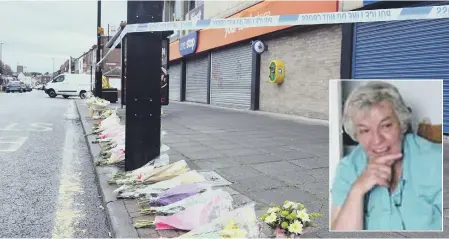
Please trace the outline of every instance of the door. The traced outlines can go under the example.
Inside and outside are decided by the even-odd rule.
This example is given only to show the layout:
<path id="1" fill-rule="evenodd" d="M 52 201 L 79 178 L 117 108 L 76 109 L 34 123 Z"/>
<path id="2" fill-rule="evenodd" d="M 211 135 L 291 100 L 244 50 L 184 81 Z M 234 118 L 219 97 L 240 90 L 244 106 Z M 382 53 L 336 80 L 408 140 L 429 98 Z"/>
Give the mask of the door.
<path id="1" fill-rule="evenodd" d="M 211 88 L 210 92 L 211 96 L 211 104 L 225 107 L 246 109 L 250 109 L 251 105 L 252 64 L 252 51 L 251 44 L 245 44 L 213 52 L 211 58 Z"/>
<path id="2" fill-rule="evenodd" d="M 55 92 L 59 93 L 65 88 L 64 86 L 65 76 L 63 75 L 61 75 L 57 77 L 52 81 L 50 86 L 48 86 L 48 88 L 52 88 Z"/>
<path id="3" fill-rule="evenodd" d="M 79 80 L 81 80 L 73 76 L 66 75 L 65 77 L 64 75 L 64 79 L 61 83 L 58 93 L 65 95 L 76 95 L 80 83 Z"/>
<path id="4" fill-rule="evenodd" d="M 203 103 L 207 103 L 208 99 L 208 67 L 209 59 L 207 55 L 203 55 L 196 58 L 187 60 L 186 65 L 186 101 L 192 102 Z"/>
<path id="5" fill-rule="evenodd" d="M 443 79 L 443 119 L 444 133 L 449 133 L 449 26 L 449 19 L 437 19 L 435 20 L 416 20 L 384 22 L 362 23 L 354 24 L 354 46 L 353 51 L 352 74 L 352 79 Z"/>
<path id="6" fill-rule="evenodd" d="M 179 63 L 171 64 L 170 62 L 169 71 L 169 100 L 180 101 L 181 89 L 181 64 Z"/>

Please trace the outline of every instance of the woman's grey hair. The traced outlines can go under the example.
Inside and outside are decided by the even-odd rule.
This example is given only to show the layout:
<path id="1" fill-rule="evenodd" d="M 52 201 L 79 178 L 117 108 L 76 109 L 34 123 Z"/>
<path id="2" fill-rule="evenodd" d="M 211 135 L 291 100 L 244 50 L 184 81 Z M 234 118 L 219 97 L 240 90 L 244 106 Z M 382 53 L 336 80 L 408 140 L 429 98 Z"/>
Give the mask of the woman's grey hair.
<path id="1" fill-rule="evenodd" d="M 371 82 L 361 86 L 351 92 L 346 101 L 344 107 L 343 117 L 342 121 L 345 132 L 355 141 L 358 142 L 355 127 L 353 120 L 354 113 L 360 110 L 368 109 L 377 104 L 381 103 L 382 101 L 387 100 L 393 107 L 393 109 L 399 121 L 401 130 L 403 134 L 407 132 L 411 119 L 411 112 L 405 103 L 398 89 L 393 85 L 386 82 L 379 81 L 377 82 Z"/>

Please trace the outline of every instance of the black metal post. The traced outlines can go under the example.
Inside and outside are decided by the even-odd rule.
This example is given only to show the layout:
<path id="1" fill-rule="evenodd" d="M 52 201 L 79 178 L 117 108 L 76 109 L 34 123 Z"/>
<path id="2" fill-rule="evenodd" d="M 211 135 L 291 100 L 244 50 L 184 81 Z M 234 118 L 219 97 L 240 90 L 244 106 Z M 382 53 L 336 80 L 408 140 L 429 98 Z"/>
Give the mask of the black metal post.
<path id="1" fill-rule="evenodd" d="M 96 61 L 97 65 L 98 63 L 101 59 L 101 34 L 100 30 L 101 26 L 101 0 L 98 0 L 97 15 L 97 42 Z M 95 95 L 100 98 L 102 97 L 102 76 L 101 67 L 96 65 L 95 70 Z"/>
<path id="2" fill-rule="evenodd" d="M 260 67 L 261 56 L 253 50 L 252 53 L 252 72 L 251 93 L 251 104 L 250 109 L 255 111 L 260 109 L 259 108 L 260 90 Z"/>
<path id="3" fill-rule="evenodd" d="M 126 153 L 125 168 L 126 171 L 134 170 L 144 165 L 156 157 L 160 155 L 161 111 L 161 51 L 162 47 L 161 42 L 163 33 L 159 32 L 153 33 L 128 33 L 126 37 L 126 129 L 125 151 Z M 128 24 L 155 22 L 162 22 L 163 1 L 142 1 L 128 0 L 127 21 Z"/>
<path id="4" fill-rule="evenodd" d="M 126 36 L 122 39 L 121 44 L 121 107 L 123 110 L 123 105 L 126 105 Z"/>

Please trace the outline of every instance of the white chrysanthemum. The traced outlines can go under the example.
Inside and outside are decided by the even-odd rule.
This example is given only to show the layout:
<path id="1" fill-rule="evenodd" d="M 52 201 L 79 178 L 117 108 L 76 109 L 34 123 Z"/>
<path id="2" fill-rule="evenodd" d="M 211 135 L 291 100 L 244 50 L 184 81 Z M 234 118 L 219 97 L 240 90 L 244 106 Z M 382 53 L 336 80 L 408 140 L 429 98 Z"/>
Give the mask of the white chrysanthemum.
<path id="1" fill-rule="evenodd" d="M 279 208 L 276 207 L 272 207 L 268 209 L 267 212 L 268 214 L 275 213 L 279 211 Z"/>
<path id="2" fill-rule="evenodd" d="M 301 219 L 304 222 L 309 222 L 310 220 L 309 214 L 307 213 L 306 209 L 301 210 L 297 211 L 297 217 Z"/>
<path id="3" fill-rule="evenodd" d="M 283 204 L 284 208 L 288 209 L 289 208 L 294 207 L 297 205 L 293 202 L 287 201 L 284 205 Z"/>
<path id="4" fill-rule="evenodd" d="M 288 228 L 288 230 L 290 233 L 301 234 L 303 231 L 303 225 L 297 220 L 295 220 L 294 223 L 290 224 Z"/>
<path id="5" fill-rule="evenodd" d="M 275 213 L 271 213 L 270 215 L 265 218 L 265 222 L 267 223 L 271 223 L 275 222 L 277 218 Z"/>

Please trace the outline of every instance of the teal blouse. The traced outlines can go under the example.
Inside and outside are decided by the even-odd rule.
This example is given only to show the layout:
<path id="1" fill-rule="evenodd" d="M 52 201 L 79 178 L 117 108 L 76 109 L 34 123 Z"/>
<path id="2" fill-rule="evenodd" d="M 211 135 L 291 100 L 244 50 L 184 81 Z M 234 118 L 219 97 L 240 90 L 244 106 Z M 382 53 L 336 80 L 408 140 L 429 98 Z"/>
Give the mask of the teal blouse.
<path id="1" fill-rule="evenodd" d="M 442 144 L 433 143 L 414 134 L 407 134 L 404 139 L 403 150 L 403 172 L 397 188 L 391 195 L 386 187 L 374 187 L 370 192 L 365 195 L 364 224 L 364 230 L 442 230 Z M 358 177 L 364 170 L 368 162 L 367 156 L 361 147 L 357 146 L 355 150 L 341 160 L 337 168 L 332 190 L 332 203 L 334 207 L 341 207 L 345 201 L 348 193 L 352 185 Z"/>

